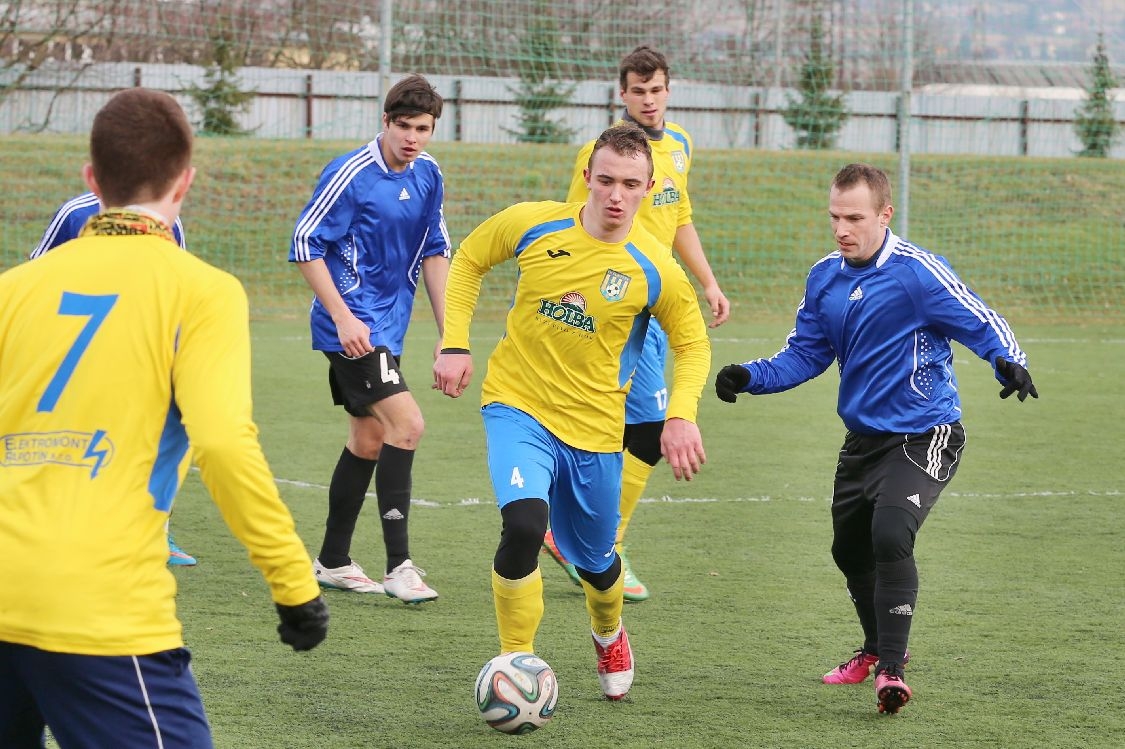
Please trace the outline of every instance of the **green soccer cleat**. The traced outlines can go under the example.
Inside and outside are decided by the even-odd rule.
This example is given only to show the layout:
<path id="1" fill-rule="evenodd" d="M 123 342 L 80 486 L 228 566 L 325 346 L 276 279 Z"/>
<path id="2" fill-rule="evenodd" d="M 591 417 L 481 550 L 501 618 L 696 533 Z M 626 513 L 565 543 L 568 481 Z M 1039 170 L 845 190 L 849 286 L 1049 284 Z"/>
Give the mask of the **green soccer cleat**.
<path id="1" fill-rule="evenodd" d="M 543 548 L 553 560 L 557 562 L 565 571 L 575 585 L 581 585 L 581 580 L 574 565 L 567 561 L 554 542 L 552 530 L 548 530 L 544 537 L 543 544 Z"/>
<path id="2" fill-rule="evenodd" d="M 649 590 L 645 584 L 639 580 L 633 571 L 630 563 L 623 546 L 617 545 L 617 551 L 622 561 L 624 590 L 622 595 L 626 601 L 633 602 L 641 602 L 649 599 L 651 594 Z"/>

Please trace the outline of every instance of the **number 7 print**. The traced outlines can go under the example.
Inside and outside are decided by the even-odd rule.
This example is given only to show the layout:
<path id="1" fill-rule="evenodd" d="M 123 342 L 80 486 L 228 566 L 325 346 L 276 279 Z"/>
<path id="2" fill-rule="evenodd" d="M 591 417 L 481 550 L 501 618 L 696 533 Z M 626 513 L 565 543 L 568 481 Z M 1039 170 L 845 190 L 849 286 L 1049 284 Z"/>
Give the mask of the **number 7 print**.
<path id="1" fill-rule="evenodd" d="M 63 292 L 58 312 L 59 315 L 86 316 L 90 318 L 80 332 L 48 384 L 37 406 L 37 412 L 52 412 L 80 360 L 98 329 L 105 320 L 118 298 L 118 294 L 97 296 Z"/>

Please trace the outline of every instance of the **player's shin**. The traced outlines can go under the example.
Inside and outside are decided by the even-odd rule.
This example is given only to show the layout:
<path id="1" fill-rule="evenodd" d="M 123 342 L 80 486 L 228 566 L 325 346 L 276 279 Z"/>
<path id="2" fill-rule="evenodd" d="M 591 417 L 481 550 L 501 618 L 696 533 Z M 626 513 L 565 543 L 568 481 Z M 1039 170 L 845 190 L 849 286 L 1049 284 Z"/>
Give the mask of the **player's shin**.
<path id="1" fill-rule="evenodd" d="M 543 584 L 540 570 L 537 566 L 532 573 L 518 580 L 503 578 L 494 570 L 492 576 L 492 587 L 501 653 L 512 652 L 534 652 L 534 638 L 544 611 Z"/>
<path id="2" fill-rule="evenodd" d="M 880 663 L 904 664 L 912 619 L 917 604 L 918 576 L 914 557 L 909 557 L 891 562 L 877 562 L 877 581 L 874 596 L 878 626 Z"/>
<path id="3" fill-rule="evenodd" d="M 612 566 L 603 575 L 601 580 L 594 580 L 599 584 L 608 584 L 607 589 L 600 589 L 588 579 L 592 574 L 579 570 L 585 594 L 586 606 L 590 618 L 592 631 L 599 637 L 609 637 L 615 634 L 619 627 L 624 604 L 622 567 L 618 556 Z"/>

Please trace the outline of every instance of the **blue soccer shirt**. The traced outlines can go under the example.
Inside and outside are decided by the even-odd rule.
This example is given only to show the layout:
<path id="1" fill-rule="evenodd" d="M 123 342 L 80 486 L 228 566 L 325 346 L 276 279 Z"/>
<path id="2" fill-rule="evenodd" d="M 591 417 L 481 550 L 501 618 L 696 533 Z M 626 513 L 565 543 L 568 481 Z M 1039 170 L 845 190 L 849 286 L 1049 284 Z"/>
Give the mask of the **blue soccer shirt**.
<path id="1" fill-rule="evenodd" d="M 400 355 L 411 315 L 423 258 L 438 255 L 449 257 L 452 250 L 443 214 L 444 184 L 438 163 L 424 151 L 400 173 L 389 169 L 380 151 L 381 134 L 371 143 L 331 161 L 323 171 L 312 197 L 297 219 L 289 255 L 290 262 L 306 262 L 323 258 L 340 294 L 354 315 L 370 327 L 372 346 L 385 346 L 396 356 Z M 313 349 L 325 351 L 342 351 L 335 324 L 320 301 L 314 299 L 310 314 Z"/>
<path id="2" fill-rule="evenodd" d="M 31 251 L 29 258 L 34 259 L 63 243 L 75 238 L 89 219 L 101 210 L 99 200 L 93 192 L 88 192 L 71 199 L 59 207 L 49 224 L 36 248 Z M 173 236 L 181 248 L 186 248 L 183 226 L 178 216 L 173 225 Z"/>

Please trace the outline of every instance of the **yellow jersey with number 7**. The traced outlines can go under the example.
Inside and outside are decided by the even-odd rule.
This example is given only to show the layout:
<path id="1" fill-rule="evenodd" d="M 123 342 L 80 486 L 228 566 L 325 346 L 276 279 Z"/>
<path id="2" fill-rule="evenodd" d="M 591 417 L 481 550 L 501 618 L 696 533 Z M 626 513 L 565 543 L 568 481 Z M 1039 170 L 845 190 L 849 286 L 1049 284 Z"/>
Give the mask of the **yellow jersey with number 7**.
<path id="1" fill-rule="evenodd" d="M 240 282 L 157 235 L 92 236 L 88 233 L 0 276 L 0 640 L 50 651 L 95 655 L 138 655 L 182 647 L 181 627 L 175 613 L 175 579 L 166 566 L 165 520 L 193 456 L 226 521 L 265 576 L 276 602 L 295 606 L 319 595 L 310 561 L 260 449 L 251 410 L 249 322 L 247 298 Z"/>

